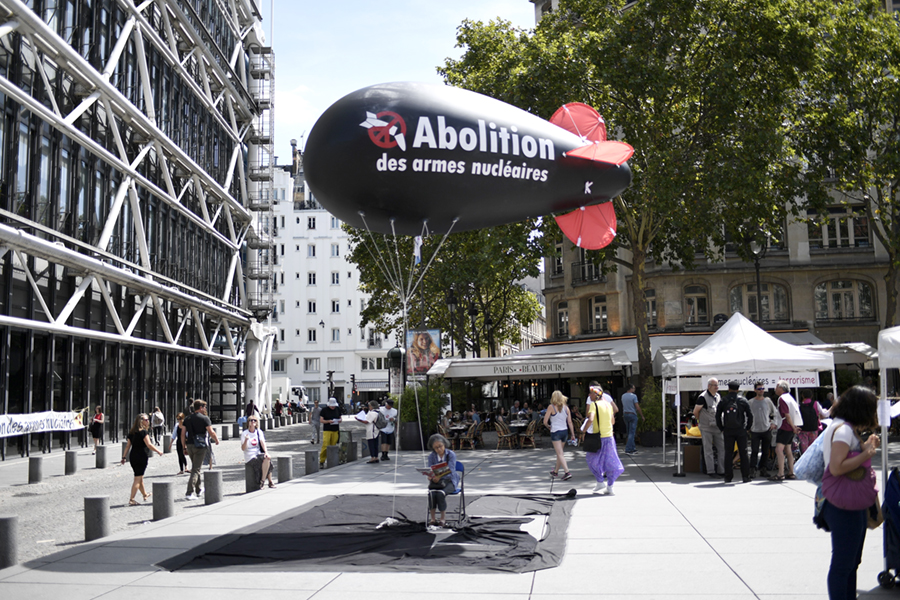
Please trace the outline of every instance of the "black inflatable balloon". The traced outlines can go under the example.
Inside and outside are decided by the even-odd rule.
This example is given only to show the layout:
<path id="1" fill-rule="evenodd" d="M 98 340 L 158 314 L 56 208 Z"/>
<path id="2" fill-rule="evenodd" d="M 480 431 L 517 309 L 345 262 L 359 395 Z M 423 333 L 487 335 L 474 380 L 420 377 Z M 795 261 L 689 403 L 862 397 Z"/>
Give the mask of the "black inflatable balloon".
<path id="1" fill-rule="evenodd" d="M 473 92 L 442 85 L 400 82 L 375 85 L 349 94 L 327 109 L 315 124 L 305 145 L 304 171 L 316 199 L 330 212 L 351 225 L 382 233 L 419 234 L 425 222 L 430 232 L 445 233 L 457 219 L 453 232 L 483 228 L 611 200 L 631 184 L 631 172 L 626 164 L 617 165 L 578 157 L 566 157 L 563 153 L 586 145 L 584 140 L 564 129 L 510 105 Z"/>

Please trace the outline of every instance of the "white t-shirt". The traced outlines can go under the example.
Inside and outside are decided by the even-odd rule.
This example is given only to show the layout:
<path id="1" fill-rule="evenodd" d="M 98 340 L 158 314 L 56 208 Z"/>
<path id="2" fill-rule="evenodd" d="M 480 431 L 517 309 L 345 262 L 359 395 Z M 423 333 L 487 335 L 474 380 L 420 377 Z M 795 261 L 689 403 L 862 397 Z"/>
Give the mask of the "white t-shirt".
<path id="1" fill-rule="evenodd" d="M 826 467 L 830 464 L 832 445 L 833 442 L 843 442 L 849 446 L 850 451 L 861 452 L 861 444 L 852 427 L 844 419 L 835 418 L 826 430 L 821 435 L 825 436 L 823 443 L 823 453 L 824 463 Z"/>
<path id="2" fill-rule="evenodd" d="M 398 413 L 397 409 L 393 408 L 382 407 L 380 410 L 389 424 L 385 428 L 381 430 L 384 433 L 389 434 L 394 432 L 394 423 L 397 417 Z M 394 418 L 394 421 L 390 420 Z"/>
<path id="3" fill-rule="evenodd" d="M 248 430 L 244 430 L 241 435 L 241 447 L 244 448 L 244 442 L 247 441 L 247 445 L 245 450 L 243 450 L 244 454 L 245 462 L 248 462 L 260 454 L 260 445 L 265 443 L 265 438 L 264 433 L 258 429 L 252 433 Z"/>
<path id="4" fill-rule="evenodd" d="M 366 439 L 373 439 L 379 437 L 379 430 L 375 426 L 375 422 L 377 419 L 377 410 L 370 410 L 366 415 Z"/>

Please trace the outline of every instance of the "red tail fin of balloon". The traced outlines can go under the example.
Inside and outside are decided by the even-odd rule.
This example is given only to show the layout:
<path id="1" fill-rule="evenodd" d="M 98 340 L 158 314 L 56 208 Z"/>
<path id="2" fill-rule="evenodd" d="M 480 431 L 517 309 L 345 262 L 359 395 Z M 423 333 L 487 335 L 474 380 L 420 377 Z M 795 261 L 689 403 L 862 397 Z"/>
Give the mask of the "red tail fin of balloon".
<path id="1" fill-rule="evenodd" d="M 620 165 L 627 161 L 634 153 L 634 148 L 624 142 L 607 141 L 605 122 L 600 114 L 591 106 L 581 103 L 568 103 L 556 111 L 550 119 L 550 122 L 580 137 L 585 141 L 586 145 L 567 152 L 565 156 L 573 156 L 616 165 Z"/>
<path id="2" fill-rule="evenodd" d="M 582 207 L 564 215 L 555 217 L 556 221 L 566 237 L 578 247 L 595 250 L 603 248 L 612 242 L 616 235 L 616 228 L 617 222 L 612 202 L 607 202 L 603 204 Z"/>
<path id="3" fill-rule="evenodd" d="M 614 141 L 606 141 L 604 142 L 595 142 L 575 149 L 565 153 L 565 156 L 574 156 L 600 162 L 616 165 L 620 165 L 624 163 L 633 155 L 634 151 L 633 147 L 626 143 Z"/>

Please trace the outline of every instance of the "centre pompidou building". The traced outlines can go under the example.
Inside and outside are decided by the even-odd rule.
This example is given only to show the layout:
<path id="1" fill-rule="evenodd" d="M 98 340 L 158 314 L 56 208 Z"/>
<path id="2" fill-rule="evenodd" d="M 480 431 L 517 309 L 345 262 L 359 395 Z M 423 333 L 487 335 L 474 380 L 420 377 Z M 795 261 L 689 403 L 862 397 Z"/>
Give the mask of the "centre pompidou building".
<path id="1" fill-rule="evenodd" d="M 160 406 L 170 422 L 191 397 L 207 399 L 213 419 L 230 419 L 249 398 L 267 399 L 267 363 L 273 338 L 265 320 L 272 306 L 272 219 L 274 57 L 262 33 L 260 12 L 255 0 L 0 0 L 0 413 L 30 413 L 104 407 L 107 438 L 122 437 L 136 414 Z M 0 438 L 0 456 L 48 450 L 77 443 L 82 434 L 50 433 Z"/>

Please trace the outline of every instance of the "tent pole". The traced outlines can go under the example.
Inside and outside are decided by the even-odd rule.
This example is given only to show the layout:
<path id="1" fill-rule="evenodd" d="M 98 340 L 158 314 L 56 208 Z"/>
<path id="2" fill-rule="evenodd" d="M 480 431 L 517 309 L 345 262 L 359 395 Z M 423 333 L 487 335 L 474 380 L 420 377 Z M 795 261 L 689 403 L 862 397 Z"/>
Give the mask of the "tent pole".
<path id="1" fill-rule="evenodd" d="M 878 401 L 879 407 L 879 421 L 881 425 L 881 452 L 882 474 L 882 499 L 887 490 L 888 476 L 888 429 L 890 422 L 890 401 L 887 396 L 887 368 L 880 367 L 881 391 L 881 395 Z M 881 418 L 884 414 L 888 418 Z M 885 561 L 888 559 L 885 554 Z"/>
<path id="2" fill-rule="evenodd" d="M 836 376 L 836 372 L 835 367 L 831 369 L 832 382 L 833 402 L 837 401 L 839 395 L 837 385 Z"/>
<path id="3" fill-rule="evenodd" d="M 674 474 L 675 477 L 685 477 L 686 475 L 683 469 L 683 464 L 681 446 L 682 433 L 680 423 L 681 404 L 680 393 L 680 379 L 678 373 L 677 362 L 676 364 L 675 372 L 676 390 L 675 400 L 676 420 L 677 433 L 676 446 L 676 471 Z"/>

